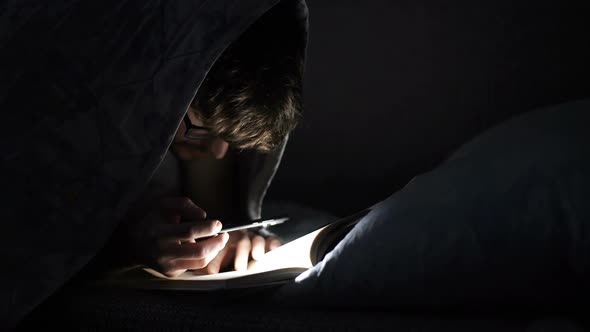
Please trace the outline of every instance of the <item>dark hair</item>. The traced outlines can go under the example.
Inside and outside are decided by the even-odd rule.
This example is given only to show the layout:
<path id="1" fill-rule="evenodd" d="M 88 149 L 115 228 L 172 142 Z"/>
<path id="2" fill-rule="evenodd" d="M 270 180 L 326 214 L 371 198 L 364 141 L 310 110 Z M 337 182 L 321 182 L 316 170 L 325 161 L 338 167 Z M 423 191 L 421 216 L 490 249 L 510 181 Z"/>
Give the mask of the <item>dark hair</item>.
<path id="1" fill-rule="evenodd" d="M 206 125 L 212 129 L 212 133 L 226 140 L 235 147 L 268 151 L 280 144 L 289 132 L 295 128 L 301 116 L 302 103 L 303 47 L 298 41 L 301 37 L 296 25 L 289 21 L 285 21 L 274 15 L 267 13 L 246 30 L 238 39 L 225 50 L 210 70 L 198 91 L 193 103 L 194 107 L 199 110 Z"/>

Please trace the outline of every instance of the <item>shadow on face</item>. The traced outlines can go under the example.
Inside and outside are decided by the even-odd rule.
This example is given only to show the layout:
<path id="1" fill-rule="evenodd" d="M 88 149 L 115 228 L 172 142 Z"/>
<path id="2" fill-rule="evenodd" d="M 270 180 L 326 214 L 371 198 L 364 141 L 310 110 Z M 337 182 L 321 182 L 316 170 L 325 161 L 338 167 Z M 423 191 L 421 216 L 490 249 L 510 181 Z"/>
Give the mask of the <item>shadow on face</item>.
<path id="1" fill-rule="evenodd" d="M 184 160 L 213 159 L 223 159 L 228 151 L 229 143 L 221 138 L 213 136 L 205 139 L 196 140 L 185 137 L 186 127 L 185 123 L 183 121 L 176 132 L 172 143 L 170 149 L 179 159 Z M 187 114 L 192 124 L 196 126 L 205 126 L 204 122 L 199 118 L 197 110 L 191 107 Z"/>

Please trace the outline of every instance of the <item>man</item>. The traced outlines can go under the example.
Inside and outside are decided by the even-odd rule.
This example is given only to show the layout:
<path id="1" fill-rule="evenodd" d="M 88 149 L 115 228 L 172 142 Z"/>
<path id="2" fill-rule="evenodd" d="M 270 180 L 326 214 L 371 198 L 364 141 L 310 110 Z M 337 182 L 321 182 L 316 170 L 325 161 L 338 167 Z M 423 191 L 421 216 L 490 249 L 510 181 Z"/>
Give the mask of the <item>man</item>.
<path id="1" fill-rule="evenodd" d="M 275 18 L 268 14 L 260 19 L 225 51 L 209 72 L 176 132 L 168 154 L 152 180 L 151 186 L 116 236 L 116 241 L 110 245 L 111 255 L 102 259 L 115 260 L 121 266 L 149 266 L 169 276 L 175 276 L 189 269 L 199 269 L 204 273 L 216 273 L 233 262 L 233 270 L 245 270 L 251 257 L 254 261 L 267 251 L 277 247 L 281 243 L 276 237 L 246 232 L 216 235 L 222 227 L 221 218 L 238 218 L 233 208 L 238 198 L 231 197 L 240 185 L 233 178 L 236 171 L 235 156 L 241 150 L 255 150 L 267 154 L 276 149 L 282 149 L 289 133 L 296 125 L 301 113 L 302 51 L 287 38 L 268 43 L 273 33 L 269 28 Z M 188 178 L 193 178 L 194 185 L 190 187 Z M 182 164 L 186 174 L 179 174 Z"/>
<path id="2" fill-rule="evenodd" d="M 4 274 L 0 289 L 0 323 L 12 327 L 43 300 L 69 280 L 103 249 L 108 254 L 125 232 L 154 215 L 140 207 L 152 205 L 155 212 L 155 200 L 148 203 L 141 198 L 160 196 L 159 206 L 167 211 L 163 194 L 154 195 L 147 185 L 152 178 L 152 188 L 171 156 L 166 156 L 169 149 L 181 160 L 209 154 L 215 159 L 227 154 L 222 163 L 230 171 L 218 172 L 232 177 L 233 191 L 220 190 L 219 195 L 230 197 L 226 204 L 233 208 L 222 212 L 205 201 L 204 195 L 192 195 L 196 204 L 212 217 L 205 220 L 205 214 L 191 204 L 181 220 L 209 223 L 209 234 L 213 234 L 213 219 L 259 219 L 262 199 L 281 159 L 288 133 L 295 126 L 299 105 L 291 112 L 292 121 L 279 121 L 279 125 L 269 126 L 283 115 L 259 116 L 282 104 L 286 95 L 274 89 L 287 83 L 295 91 L 300 83 L 276 74 L 284 67 L 296 78 L 307 40 L 307 11 L 303 0 L 261 0 L 255 2 L 237 0 L 159 2 L 150 0 L 108 0 L 98 3 L 74 0 L 65 3 L 7 1 L 0 22 L 6 28 L 0 42 L 2 89 L 0 89 L 0 109 L 4 110 L 0 131 L 3 152 L 0 165 L 0 182 L 5 195 L 0 214 L 3 223 L 0 257 L 11 272 Z M 241 79 L 233 80 L 228 65 L 213 67 L 225 61 L 219 55 L 231 56 L 230 45 L 239 50 Z M 181 248 L 200 247 L 196 252 L 219 252 L 226 235 L 197 243 L 178 245 Z M 197 143 L 180 134 L 187 134 L 184 125 L 202 126 L 208 131 L 207 139 Z M 249 27 L 263 27 L 258 36 L 242 47 L 235 43 Z M 233 104 L 218 99 L 246 94 L 252 97 L 234 100 Z M 155 267 L 173 274 L 181 269 L 160 264 Z M 141 248 L 132 246 L 130 237 L 124 249 L 141 254 Z M 228 85 L 227 82 L 245 83 L 240 86 L 255 88 L 254 92 L 239 91 L 240 85 Z M 251 124 L 264 117 L 263 132 Z M 271 61 L 268 67 L 257 67 L 257 61 Z M 127 263 L 147 262 L 128 256 Z M 247 115 L 233 114 L 236 109 L 247 110 Z M 154 241 L 147 248 L 158 248 Z M 190 269 L 205 265 L 189 265 Z"/>

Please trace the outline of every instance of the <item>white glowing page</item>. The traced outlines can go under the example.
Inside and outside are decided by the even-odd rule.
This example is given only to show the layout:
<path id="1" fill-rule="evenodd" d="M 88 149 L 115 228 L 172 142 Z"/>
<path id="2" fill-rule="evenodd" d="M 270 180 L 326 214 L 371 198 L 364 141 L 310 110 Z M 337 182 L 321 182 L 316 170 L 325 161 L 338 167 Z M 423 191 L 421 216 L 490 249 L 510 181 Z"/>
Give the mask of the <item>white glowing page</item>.
<path id="1" fill-rule="evenodd" d="M 188 271 L 174 278 L 170 278 L 154 270 L 145 268 L 144 270 L 157 277 L 173 280 L 191 280 L 196 281 L 200 280 L 205 281 L 222 280 L 226 280 L 278 270 L 297 268 L 303 270 L 313 267 L 310 257 L 310 250 L 313 242 L 317 235 L 322 229 L 319 229 L 284 245 L 265 254 L 261 260 L 257 261 L 253 267 L 247 271 L 241 272 L 234 271 L 208 275 L 197 274 L 191 271 Z"/>

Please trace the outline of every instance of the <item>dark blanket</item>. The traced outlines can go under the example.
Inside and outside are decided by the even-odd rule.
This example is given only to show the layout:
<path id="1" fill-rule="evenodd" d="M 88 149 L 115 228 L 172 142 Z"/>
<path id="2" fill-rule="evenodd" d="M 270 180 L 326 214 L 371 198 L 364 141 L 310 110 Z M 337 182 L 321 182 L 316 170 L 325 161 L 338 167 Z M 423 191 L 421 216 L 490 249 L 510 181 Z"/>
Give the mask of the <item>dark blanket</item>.
<path id="1" fill-rule="evenodd" d="M 276 0 L 246 1 L 237 0 L 153 1 L 148 0 L 86 1 L 3 1 L 0 17 L 0 106 L 2 117 L 0 130 L 2 203 L 0 213 L 2 224 L 0 257 L 3 267 L 0 282 L 0 325 L 11 326 L 73 275 L 92 258 L 103 245 L 131 203 L 139 196 L 160 163 L 186 110 L 207 72 L 220 54 L 251 24 L 275 7 L 281 16 L 276 22 L 288 22 L 300 28 L 305 40 L 307 13 L 304 1 Z M 253 161 L 250 168 L 263 170 L 253 175 L 262 184 L 246 189 L 248 217 L 256 217 L 264 192 L 280 158 L 280 150 L 270 166 L 266 167 L 263 156 Z M 281 29 L 275 29 L 277 39 L 281 34 Z"/>

